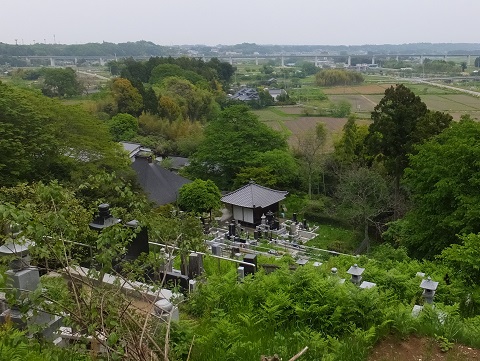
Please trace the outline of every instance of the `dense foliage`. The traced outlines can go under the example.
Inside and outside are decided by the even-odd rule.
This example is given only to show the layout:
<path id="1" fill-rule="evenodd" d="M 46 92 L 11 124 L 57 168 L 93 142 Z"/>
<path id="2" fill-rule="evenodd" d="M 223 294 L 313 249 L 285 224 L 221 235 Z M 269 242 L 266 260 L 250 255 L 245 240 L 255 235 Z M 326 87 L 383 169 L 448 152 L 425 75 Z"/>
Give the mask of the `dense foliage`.
<path id="1" fill-rule="evenodd" d="M 441 284 L 437 293 L 437 308 L 442 310 L 445 317 L 443 323 L 438 322 L 436 311 L 426 306 L 418 319 L 411 316 L 411 304 L 422 302 L 420 283 L 422 279 L 414 276 L 421 269 L 436 279 L 442 277 L 446 269 L 430 264 L 409 260 L 404 251 L 385 247 L 377 251 L 376 256 L 381 262 L 364 258 L 354 261 L 366 268 L 363 278 L 377 284 L 374 289 L 359 289 L 347 279 L 343 285 L 339 283 L 341 277 L 349 277 L 345 272 L 354 260 L 348 257 L 333 258 L 320 267 L 305 266 L 293 271 L 285 267 L 267 275 L 261 272 L 240 282 L 236 280 L 236 270 L 208 277 L 208 283 L 202 285 L 185 306 L 190 318 L 172 330 L 173 351 L 178 358 L 185 357 L 189 351 L 183 343 L 195 337 L 190 356 L 192 360 L 256 360 L 263 354 L 277 354 L 284 359 L 291 357 L 307 345 L 310 350 L 301 358 L 305 360 L 365 360 L 371 346 L 380 338 L 390 333 L 403 337 L 415 332 L 432 336 L 436 334 L 450 340 L 461 340 L 473 346 L 478 344 L 475 334 L 479 329 L 478 317 L 462 322 L 457 306 L 452 306 L 458 299 L 460 283 L 452 279 L 451 285 Z M 330 274 L 330 267 L 336 267 L 341 270 L 339 276 Z"/>
<path id="2" fill-rule="evenodd" d="M 480 218 L 478 192 L 480 170 L 478 161 L 480 154 L 480 124 L 471 120 L 465 120 L 454 124 L 434 139 L 418 147 L 418 153 L 410 158 L 410 167 L 406 170 L 405 179 L 405 184 L 411 193 L 412 208 L 404 220 L 408 237 L 404 237 L 404 243 L 412 253 L 418 256 L 427 257 L 440 253 L 446 246 L 459 241 L 456 235 L 480 232 L 479 223 Z"/>
<path id="3" fill-rule="evenodd" d="M 323 69 L 315 75 L 316 83 L 317 85 L 322 86 L 348 85 L 362 83 L 364 80 L 363 76 L 361 73 L 354 71 L 350 71 L 338 69 Z"/>
<path id="4" fill-rule="evenodd" d="M 111 141 L 107 127 L 99 122 L 77 106 L 66 106 L 56 101 L 45 97 L 37 93 L 0 83 L 0 185 L 13 185 L 18 182 L 57 179 L 67 181 L 74 181 L 77 176 L 99 171 L 95 169 L 118 170 L 126 170 L 127 164 L 119 155 L 119 147 Z"/>
<path id="5" fill-rule="evenodd" d="M 250 112 L 248 107 L 242 105 L 226 108 L 219 117 L 209 122 L 205 128 L 204 139 L 200 144 L 198 150 L 192 157 L 188 172 L 196 177 L 212 179 L 221 189 L 228 189 L 232 186 L 234 177 L 239 173 L 241 169 L 247 166 L 255 159 L 259 157 L 265 152 L 276 149 L 285 150 L 287 146 L 285 138 L 282 134 L 273 130 L 263 123 L 259 122 L 256 116 Z"/>

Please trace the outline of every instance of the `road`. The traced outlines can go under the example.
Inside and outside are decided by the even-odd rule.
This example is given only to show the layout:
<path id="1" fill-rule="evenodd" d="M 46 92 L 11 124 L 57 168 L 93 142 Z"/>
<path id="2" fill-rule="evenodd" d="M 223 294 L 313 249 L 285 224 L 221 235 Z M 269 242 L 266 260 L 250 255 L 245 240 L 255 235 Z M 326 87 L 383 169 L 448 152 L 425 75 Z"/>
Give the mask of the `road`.
<path id="1" fill-rule="evenodd" d="M 426 81 L 420 78 L 413 78 L 412 80 L 416 82 L 422 83 L 441 88 L 449 89 L 469 94 L 478 97 L 480 97 L 480 92 L 468 90 L 466 89 L 455 87 L 443 84 L 436 83 L 428 81 Z"/>

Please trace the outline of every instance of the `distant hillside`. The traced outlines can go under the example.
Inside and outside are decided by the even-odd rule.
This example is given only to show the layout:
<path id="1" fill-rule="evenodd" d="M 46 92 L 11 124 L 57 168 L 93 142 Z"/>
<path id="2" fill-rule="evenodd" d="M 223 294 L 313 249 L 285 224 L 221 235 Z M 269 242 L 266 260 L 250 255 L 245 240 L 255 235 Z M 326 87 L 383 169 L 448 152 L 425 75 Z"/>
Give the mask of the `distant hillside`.
<path id="1" fill-rule="evenodd" d="M 188 45 L 162 46 L 146 41 L 138 41 L 116 44 L 106 42 L 68 45 L 62 44 L 49 44 L 19 45 L 0 43 L 0 56 L 46 56 L 50 55 L 57 56 L 115 56 L 119 57 L 140 56 L 176 56 L 180 55 L 201 56 L 250 55 L 299 54 L 319 54 L 323 53 L 344 55 L 351 54 L 433 54 L 446 55 L 453 54 L 476 55 L 480 54 L 480 43 L 427 43 L 368 45 L 345 46 L 321 45 L 261 45 L 253 43 L 245 43 L 234 45 L 219 45 L 214 47 L 202 45 Z"/>

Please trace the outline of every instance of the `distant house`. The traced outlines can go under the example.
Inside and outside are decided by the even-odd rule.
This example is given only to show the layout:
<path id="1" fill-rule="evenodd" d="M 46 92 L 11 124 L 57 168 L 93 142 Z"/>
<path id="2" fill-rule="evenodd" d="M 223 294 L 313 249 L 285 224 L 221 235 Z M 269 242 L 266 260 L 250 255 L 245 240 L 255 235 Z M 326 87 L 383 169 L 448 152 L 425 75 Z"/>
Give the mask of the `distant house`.
<path id="1" fill-rule="evenodd" d="M 283 89 L 268 89 L 269 95 L 275 100 L 273 101 L 278 101 L 278 97 L 282 95 L 286 95 L 287 94 L 285 90 Z"/>
<path id="2" fill-rule="evenodd" d="M 232 94 L 231 99 L 243 101 L 251 101 L 260 100 L 259 95 L 256 89 L 250 88 L 242 88 L 233 95 Z"/>
<path id="3" fill-rule="evenodd" d="M 144 147 L 140 144 L 131 142 L 120 142 L 120 143 L 124 149 L 128 154 L 128 155 L 132 162 L 133 162 L 138 155 L 144 153 L 152 153 L 152 150 L 148 148 Z"/>
<path id="4" fill-rule="evenodd" d="M 280 191 L 261 186 L 252 181 L 250 183 L 226 195 L 220 199 L 230 211 L 234 219 L 249 225 L 257 225 L 261 223 L 261 217 L 269 211 L 276 213 L 279 209 L 279 202 L 283 200 L 289 192 L 285 191 Z"/>
<path id="5" fill-rule="evenodd" d="M 169 156 L 167 157 L 158 157 L 155 161 L 161 162 L 164 167 L 168 168 L 173 171 L 177 172 L 181 169 L 189 165 L 189 158 L 183 157 L 173 156 Z M 164 159 L 169 164 L 168 167 L 163 164 Z"/>
<path id="6" fill-rule="evenodd" d="M 192 182 L 191 181 L 163 167 L 154 160 L 153 152 L 148 148 L 141 146 L 141 144 L 129 142 L 121 142 L 124 149 L 128 154 L 132 162 L 132 167 L 137 175 L 137 181 L 147 195 L 148 199 L 159 206 L 175 202 L 178 197 L 178 192 L 182 185 Z M 188 159 L 180 157 L 171 157 L 172 165 L 172 169 L 177 170 L 188 164 Z"/>
<path id="7" fill-rule="evenodd" d="M 151 158 L 138 156 L 131 165 L 137 174 L 137 178 L 138 182 L 147 195 L 149 200 L 155 203 L 159 206 L 175 202 L 178 197 L 178 191 L 184 184 L 192 182 L 191 181 L 162 167 L 158 164 L 152 161 Z"/>

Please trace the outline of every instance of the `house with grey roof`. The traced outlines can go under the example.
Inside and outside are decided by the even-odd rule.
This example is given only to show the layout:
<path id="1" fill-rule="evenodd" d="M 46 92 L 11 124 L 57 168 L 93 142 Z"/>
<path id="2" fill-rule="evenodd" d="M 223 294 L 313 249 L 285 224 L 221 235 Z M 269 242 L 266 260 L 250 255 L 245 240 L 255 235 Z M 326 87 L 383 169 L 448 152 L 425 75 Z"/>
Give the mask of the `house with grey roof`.
<path id="1" fill-rule="evenodd" d="M 179 190 L 184 184 L 192 182 L 191 181 L 181 176 L 162 167 L 157 163 L 152 161 L 152 157 L 147 157 L 137 156 L 132 164 L 132 167 L 135 171 L 137 175 L 137 180 L 140 185 L 147 195 L 149 200 L 159 206 L 175 202 L 177 200 Z"/>
<path id="2" fill-rule="evenodd" d="M 152 150 L 148 148 L 142 146 L 141 144 L 137 143 L 122 141 L 124 142 L 120 142 L 123 148 L 128 154 L 128 155 L 132 162 L 134 161 L 137 155 L 144 153 L 152 153 Z"/>
<path id="3" fill-rule="evenodd" d="M 275 100 L 273 101 L 278 101 L 278 97 L 282 95 L 286 95 L 287 94 L 285 90 L 283 89 L 268 89 L 268 92 L 270 96 Z"/>
<path id="4" fill-rule="evenodd" d="M 251 101 L 260 100 L 259 95 L 256 89 L 252 88 L 243 88 L 239 90 L 235 93 L 235 94 L 231 96 L 231 99 L 243 101 Z"/>
<path id="5" fill-rule="evenodd" d="M 276 190 L 261 186 L 252 181 L 246 185 L 222 197 L 221 200 L 232 214 L 234 219 L 242 223 L 249 225 L 259 225 L 261 222 L 261 217 L 268 212 L 271 211 L 275 213 L 279 211 L 279 202 L 284 200 L 288 192 Z"/>

